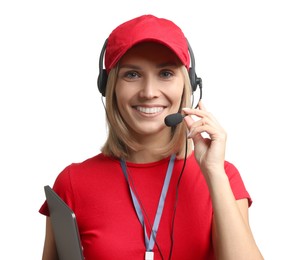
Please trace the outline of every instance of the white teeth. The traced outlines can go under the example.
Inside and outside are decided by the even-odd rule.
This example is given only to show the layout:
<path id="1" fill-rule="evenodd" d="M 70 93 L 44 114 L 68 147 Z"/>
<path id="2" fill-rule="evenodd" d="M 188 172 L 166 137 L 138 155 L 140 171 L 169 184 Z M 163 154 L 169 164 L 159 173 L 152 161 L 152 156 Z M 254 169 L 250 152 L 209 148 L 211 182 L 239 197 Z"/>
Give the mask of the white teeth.
<path id="1" fill-rule="evenodd" d="M 148 114 L 152 114 L 157 113 L 163 110 L 163 107 L 141 107 L 140 106 L 136 107 L 137 110 L 144 113 Z"/>

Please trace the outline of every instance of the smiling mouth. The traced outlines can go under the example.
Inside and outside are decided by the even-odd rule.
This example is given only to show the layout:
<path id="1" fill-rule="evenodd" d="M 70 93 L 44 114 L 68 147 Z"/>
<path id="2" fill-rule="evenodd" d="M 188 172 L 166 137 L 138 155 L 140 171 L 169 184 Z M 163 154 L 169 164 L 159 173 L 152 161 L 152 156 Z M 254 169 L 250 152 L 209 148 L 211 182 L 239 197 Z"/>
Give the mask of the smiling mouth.
<path id="1" fill-rule="evenodd" d="M 161 113 L 159 112 L 163 111 L 164 108 L 162 107 L 146 107 L 138 106 L 134 108 L 140 112 L 147 114 L 152 114 Z"/>

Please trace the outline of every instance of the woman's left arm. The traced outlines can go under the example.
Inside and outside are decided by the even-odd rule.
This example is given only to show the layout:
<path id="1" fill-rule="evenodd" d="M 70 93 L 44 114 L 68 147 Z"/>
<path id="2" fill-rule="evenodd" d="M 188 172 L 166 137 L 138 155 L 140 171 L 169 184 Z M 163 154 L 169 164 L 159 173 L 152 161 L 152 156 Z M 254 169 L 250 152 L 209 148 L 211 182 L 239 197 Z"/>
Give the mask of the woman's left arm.
<path id="1" fill-rule="evenodd" d="M 194 154 L 204 176 L 208 186 L 212 201 L 214 214 L 213 221 L 213 242 L 217 258 L 227 260 L 257 260 L 263 258 L 256 244 L 249 224 L 248 215 L 248 203 L 247 199 L 235 200 L 229 181 L 224 169 L 226 142 L 227 135 L 225 131 L 220 125 L 211 113 L 208 112 L 200 100 L 199 109 L 182 109 L 187 116 L 184 119 L 189 130 L 188 137 L 192 139 L 194 143 Z M 207 133 L 209 137 L 204 139 L 202 133 Z M 199 120 L 195 120 L 192 115 L 196 116 Z"/>

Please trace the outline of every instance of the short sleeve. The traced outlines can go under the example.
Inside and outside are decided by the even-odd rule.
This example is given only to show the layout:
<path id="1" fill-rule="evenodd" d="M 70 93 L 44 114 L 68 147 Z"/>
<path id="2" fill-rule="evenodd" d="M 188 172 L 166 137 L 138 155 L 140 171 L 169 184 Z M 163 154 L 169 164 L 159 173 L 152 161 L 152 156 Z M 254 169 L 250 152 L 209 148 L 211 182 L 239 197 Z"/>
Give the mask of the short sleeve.
<path id="1" fill-rule="evenodd" d="M 245 198 L 248 199 L 248 203 L 249 207 L 251 206 L 252 202 L 252 200 L 245 186 L 240 174 L 238 170 L 234 165 L 229 162 L 225 162 L 225 170 L 227 175 L 229 179 L 230 185 L 233 192 L 234 196 L 236 200 L 245 199 Z"/>
<path id="2" fill-rule="evenodd" d="M 70 175 L 70 166 L 67 166 L 57 177 L 52 188 L 65 202 L 72 210 L 74 207 L 74 197 L 73 195 L 71 182 Z M 48 206 L 46 200 L 39 209 L 39 213 L 48 216 L 50 215 Z"/>

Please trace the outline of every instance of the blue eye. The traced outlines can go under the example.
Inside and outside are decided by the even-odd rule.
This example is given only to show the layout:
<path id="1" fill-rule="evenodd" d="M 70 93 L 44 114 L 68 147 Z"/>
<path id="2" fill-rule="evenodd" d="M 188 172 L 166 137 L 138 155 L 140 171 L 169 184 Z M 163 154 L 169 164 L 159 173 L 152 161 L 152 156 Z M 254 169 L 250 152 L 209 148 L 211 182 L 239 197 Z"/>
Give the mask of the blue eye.
<path id="1" fill-rule="evenodd" d="M 127 79 L 132 79 L 140 77 L 139 76 L 139 74 L 137 72 L 133 71 L 129 71 L 125 73 L 124 72 L 124 77 L 129 78 Z"/>
<path id="2" fill-rule="evenodd" d="M 163 71 L 160 73 L 161 77 L 165 78 L 169 78 L 173 76 L 173 73 L 169 71 Z"/>

